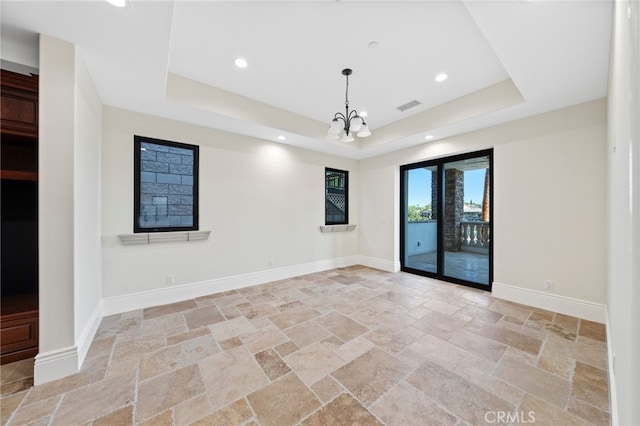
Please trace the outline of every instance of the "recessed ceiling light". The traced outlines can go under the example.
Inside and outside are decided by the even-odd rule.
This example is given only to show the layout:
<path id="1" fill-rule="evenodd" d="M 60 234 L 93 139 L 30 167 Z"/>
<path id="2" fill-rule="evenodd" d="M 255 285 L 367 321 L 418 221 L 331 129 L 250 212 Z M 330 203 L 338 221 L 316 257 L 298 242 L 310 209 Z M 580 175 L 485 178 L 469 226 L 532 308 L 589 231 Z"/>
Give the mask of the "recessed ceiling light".
<path id="1" fill-rule="evenodd" d="M 239 68 L 245 68 L 248 66 L 248 62 L 245 59 L 241 58 L 236 58 L 234 62 L 235 65 Z"/>
<path id="2" fill-rule="evenodd" d="M 445 81 L 448 77 L 449 76 L 445 73 L 440 73 L 435 77 L 435 81 L 437 82 L 441 82 Z"/>
<path id="3" fill-rule="evenodd" d="M 362 117 L 365 117 L 369 114 L 365 111 L 361 111 L 359 115 Z"/>
<path id="4" fill-rule="evenodd" d="M 423 138 L 426 140 L 429 140 L 434 138 L 434 136 L 432 135 L 427 135 Z"/>
<path id="5" fill-rule="evenodd" d="M 125 7 L 126 5 L 126 0 L 105 0 L 109 3 L 114 6 L 119 7 Z"/>
<path id="6" fill-rule="evenodd" d="M 282 135 L 280 135 L 276 138 L 281 141 L 287 140 L 286 139 L 286 137 Z"/>
<path id="7" fill-rule="evenodd" d="M 368 45 L 369 48 L 372 49 L 377 49 L 379 46 L 378 42 L 374 41 L 371 41 Z"/>

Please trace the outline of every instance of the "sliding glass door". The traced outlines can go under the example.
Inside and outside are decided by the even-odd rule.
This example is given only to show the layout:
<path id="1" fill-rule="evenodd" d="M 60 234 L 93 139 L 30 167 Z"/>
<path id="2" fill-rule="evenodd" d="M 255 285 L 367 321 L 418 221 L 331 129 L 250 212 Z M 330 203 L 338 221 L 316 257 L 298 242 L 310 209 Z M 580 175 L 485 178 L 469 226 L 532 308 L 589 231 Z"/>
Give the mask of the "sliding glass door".
<path id="1" fill-rule="evenodd" d="M 475 287 L 490 289 L 492 279 L 491 210 L 491 190 L 492 150 L 478 152 L 401 166 L 401 264 L 402 270 Z"/>

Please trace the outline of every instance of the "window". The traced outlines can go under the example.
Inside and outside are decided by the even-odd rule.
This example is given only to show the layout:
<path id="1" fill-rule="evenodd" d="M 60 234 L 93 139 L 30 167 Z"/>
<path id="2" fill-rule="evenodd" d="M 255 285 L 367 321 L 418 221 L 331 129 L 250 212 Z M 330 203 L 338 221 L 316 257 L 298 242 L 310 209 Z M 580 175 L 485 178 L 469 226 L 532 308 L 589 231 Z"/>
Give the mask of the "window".
<path id="1" fill-rule="evenodd" d="M 198 230 L 198 158 L 199 150 L 198 146 L 138 136 L 134 136 L 134 232 L 161 232 Z"/>
<path id="2" fill-rule="evenodd" d="M 325 225 L 342 224 L 348 224 L 348 171 L 326 168 L 325 171 Z"/>

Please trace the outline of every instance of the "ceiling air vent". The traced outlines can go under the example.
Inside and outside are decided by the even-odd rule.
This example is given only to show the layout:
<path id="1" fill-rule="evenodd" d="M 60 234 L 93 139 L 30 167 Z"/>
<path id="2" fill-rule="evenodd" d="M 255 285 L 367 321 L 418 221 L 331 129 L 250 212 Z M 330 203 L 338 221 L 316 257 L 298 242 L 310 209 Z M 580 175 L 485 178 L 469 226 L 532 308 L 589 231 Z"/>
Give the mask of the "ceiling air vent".
<path id="1" fill-rule="evenodd" d="M 421 104 L 422 103 L 417 100 L 413 100 L 403 105 L 397 107 L 396 109 L 402 112 Z"/>

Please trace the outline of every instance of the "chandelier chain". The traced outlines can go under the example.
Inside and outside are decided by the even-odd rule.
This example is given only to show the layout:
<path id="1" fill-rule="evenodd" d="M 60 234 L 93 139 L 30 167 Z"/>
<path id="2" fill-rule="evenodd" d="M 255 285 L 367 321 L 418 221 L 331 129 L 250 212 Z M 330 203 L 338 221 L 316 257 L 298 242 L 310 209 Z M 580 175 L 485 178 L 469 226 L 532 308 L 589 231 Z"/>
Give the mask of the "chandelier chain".
<path id="1" fill-rule="evenodd" d="M 348 110 L 349 101 L 348 100 L 349 79 L 349 75 L 347 73 L 346 78 L 346 82 L 345 99 L 345 104 Z"/>

